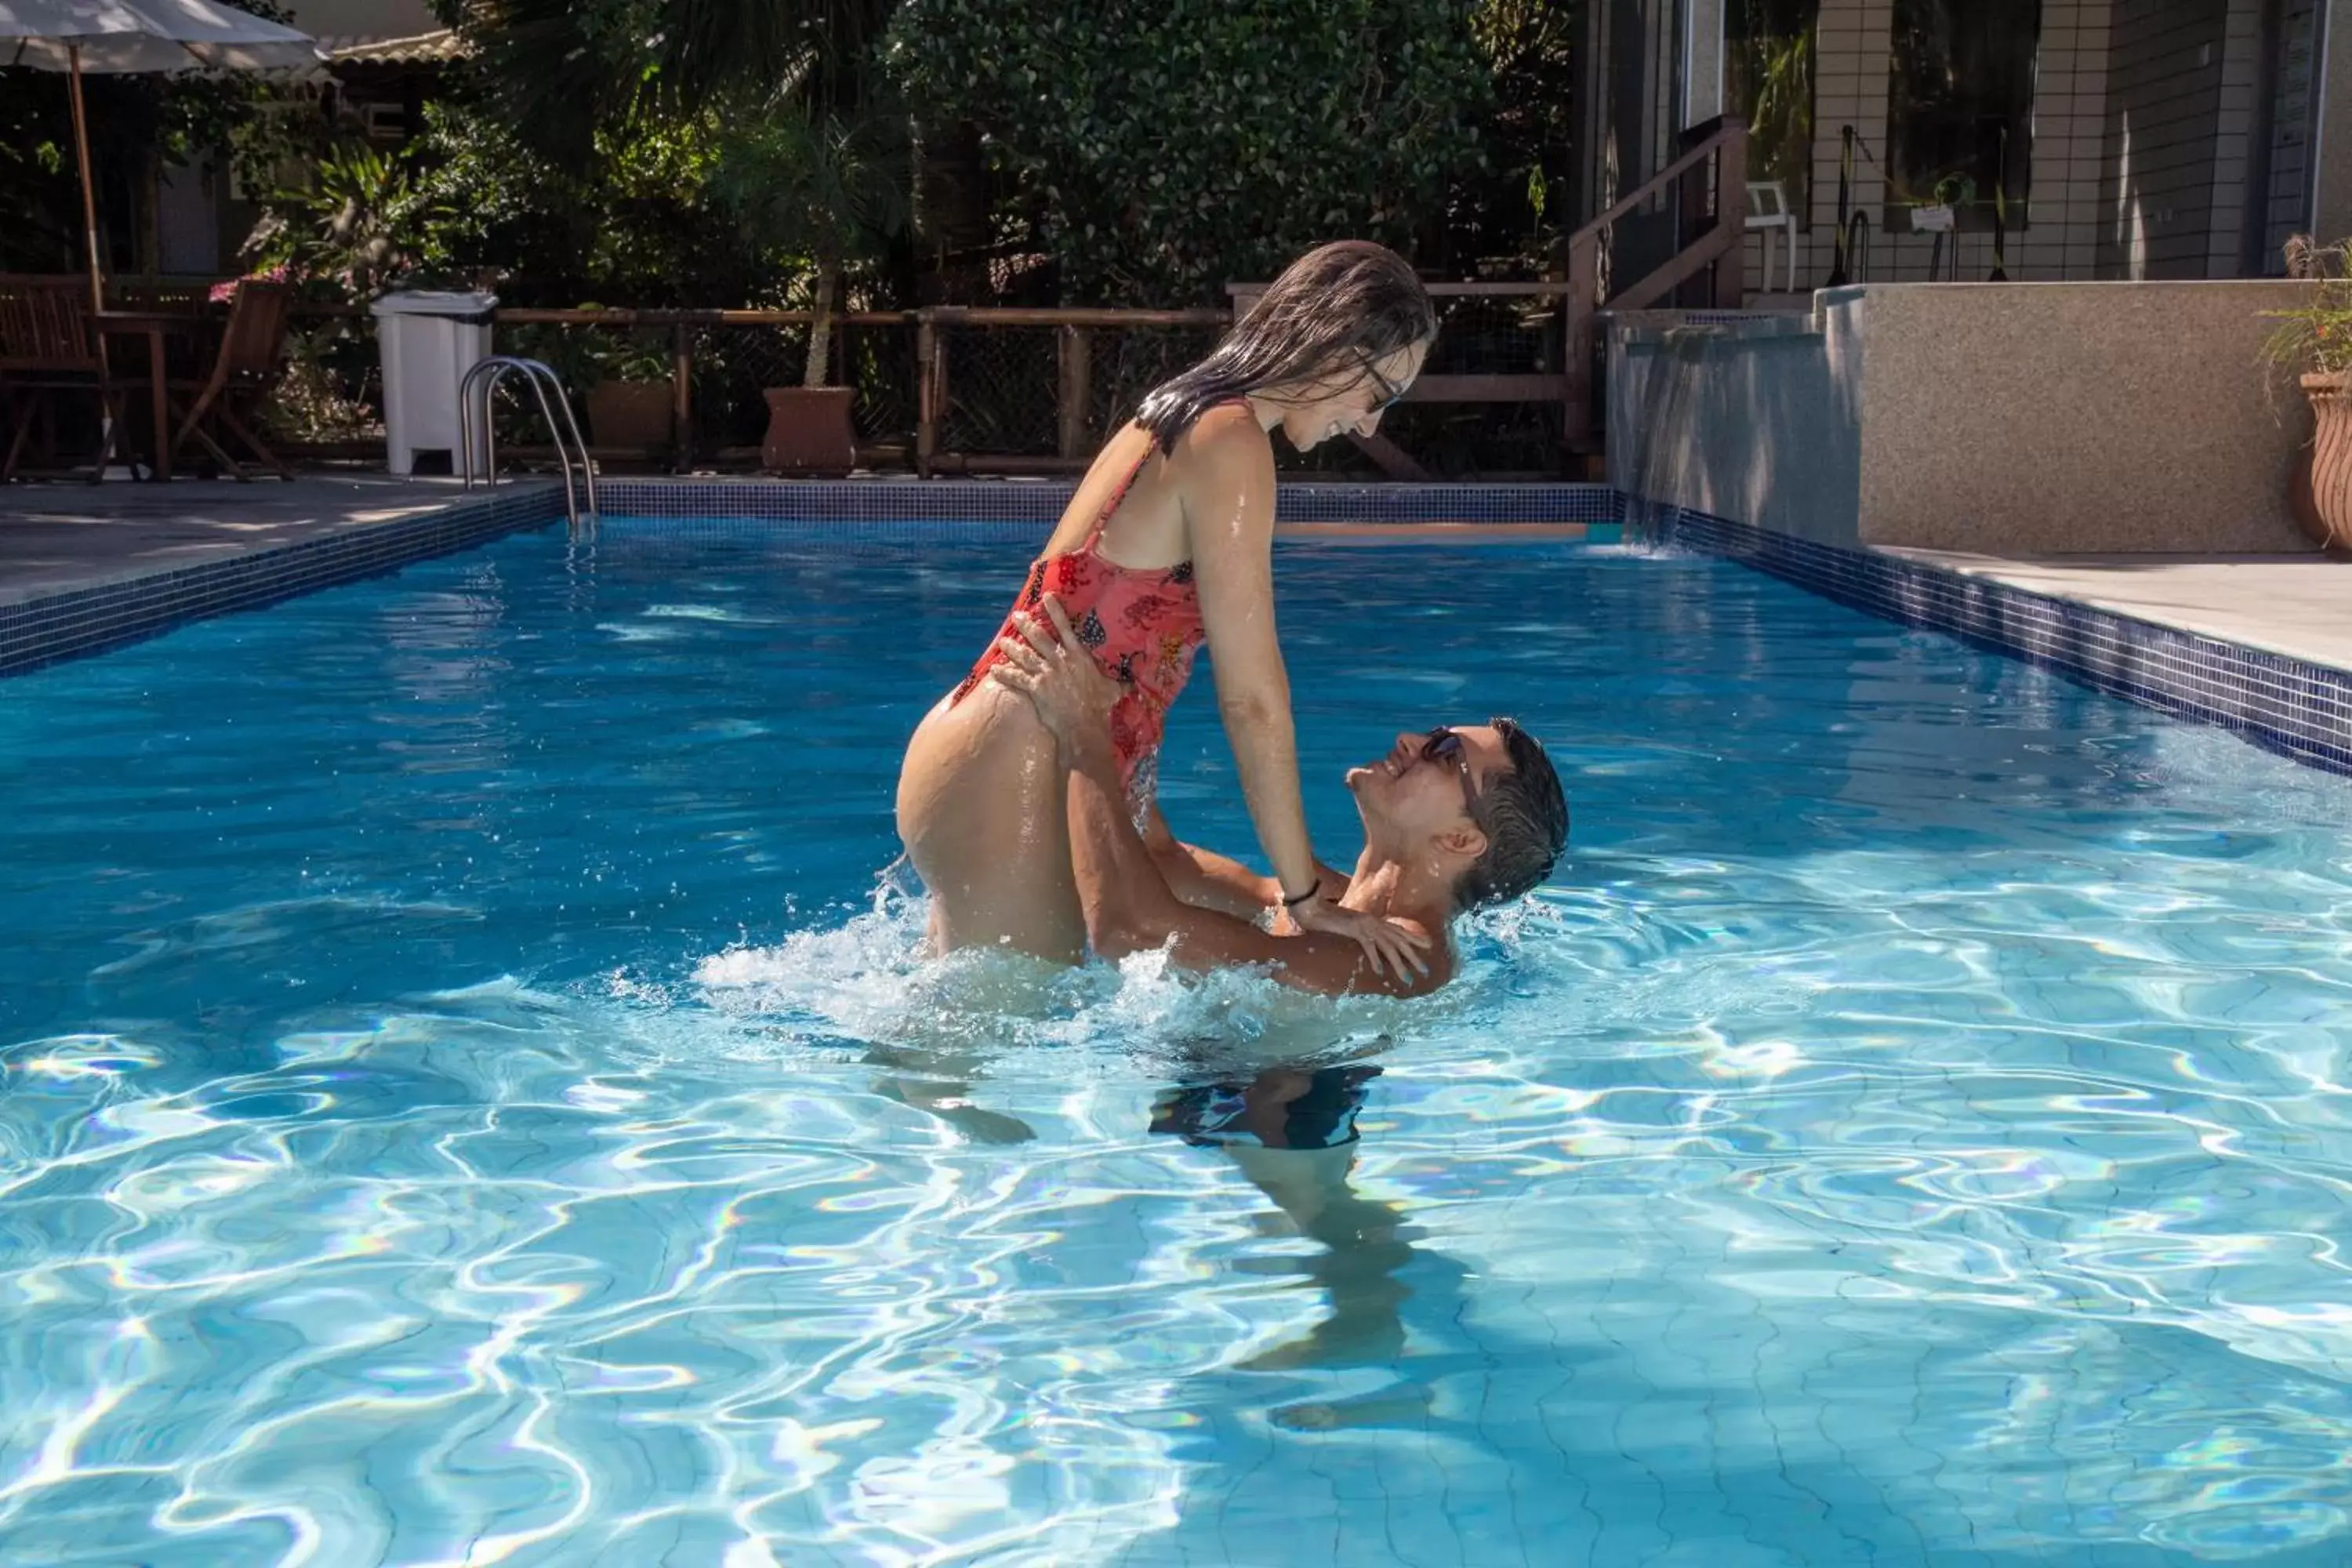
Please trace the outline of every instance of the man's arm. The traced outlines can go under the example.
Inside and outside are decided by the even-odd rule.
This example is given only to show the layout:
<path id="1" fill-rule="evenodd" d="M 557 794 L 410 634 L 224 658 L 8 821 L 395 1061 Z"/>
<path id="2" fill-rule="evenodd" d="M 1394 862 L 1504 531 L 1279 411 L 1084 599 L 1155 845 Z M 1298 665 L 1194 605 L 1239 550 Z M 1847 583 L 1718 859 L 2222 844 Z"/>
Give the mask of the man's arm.
<path id="1" fill-rule="evenodd" d="M 1299 989 L 1324 994 L 1369 993 L 1410 996 L 1433 989 L 1446 978 L 1449 966 L 1435 953 L 1429 973 L 1409 972 L 1405 980 L 1372 968 L 1361 945 L 1351 938 L 1312 932 L 1276 938 L 1246 921 L 1179 900 L 1124 808 L 1119 773 L 1106 724 L 1089 718 L 1062 752 L 1069 773 L 1068 812 L 1075 875 L 1092 946 L 1100 956 L 1115 959 L 1138 952 L 1165 948 L 1181 967 L 1200 972 L 1234 964 L 1272 964 L 1276 979 Z"/>
<path id="2" fill-rule="evenodd" d="M 1045 605 L 1062 639 L 1056 643 L 1033 623 L 999 644 L 1007 655 L 990 678 L 1028 696 L 1055 739 L 1062 764 L 1069 771 L 1068 813 L 1074 869 L 1091 942 L 1099 954 L 1115 959 L 1137 952 L 1165 948 L 1181 966 L 1199 971 L 1239 963 L 1274 965 L 1277 980 L 1303 990 L 1330 994 L 1355 992 L 1415 994 L 1442 984 L 1450 966 L 1441 961 L 1402 980 L 1374 968 L 1354 938 L 1313 932 L 1280 939 L 1231 916 L 1180 900 L 1127 812 L 1107 716 L 1118 690 L 1078 646 L 1057 603 L 1049 597 Z"/>
<path id="3" fill-rule="evenodd" d="M 1144 831 L 1145 843 L 1174 897 L 1187 904 L 1251 921 L 1281 900 L 1279 883 L 1223 855 L 1176 839 L 1156 805 L 1150 809 Z M 1316 861 L 1323 892 L 1336 900 L 1344 895 L 1349 882 L 1349 875 Z"/>
<path id="4" fill-rule="evenodd" d="M 1281 896 L 1276 879 L 1255 872 L 1232 858 L 1176 839 L 1155 805 L 1149 813 L 1143 835 L 1145 845 L 1172 895 L 1188 905 L 1252 921 L 1262 911 L 1279 903 Z"/>

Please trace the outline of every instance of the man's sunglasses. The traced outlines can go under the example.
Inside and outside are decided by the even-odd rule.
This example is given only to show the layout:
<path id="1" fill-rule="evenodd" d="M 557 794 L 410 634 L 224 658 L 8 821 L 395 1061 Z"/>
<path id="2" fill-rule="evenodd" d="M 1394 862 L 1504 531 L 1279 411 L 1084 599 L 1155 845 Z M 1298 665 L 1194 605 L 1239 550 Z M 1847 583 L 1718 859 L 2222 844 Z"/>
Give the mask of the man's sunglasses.
<path id="1" fill-rule="evenodd" d="M 1475 817 L 1477 795 L 1467 755 L 1465 743 L 1458 733 L 1447 726 L 1440 725 L 1428 731 L 1421 750 L 1422 758 L 1429 763 L 1453 765 L 1460 775 L 1465 815 Z"/>

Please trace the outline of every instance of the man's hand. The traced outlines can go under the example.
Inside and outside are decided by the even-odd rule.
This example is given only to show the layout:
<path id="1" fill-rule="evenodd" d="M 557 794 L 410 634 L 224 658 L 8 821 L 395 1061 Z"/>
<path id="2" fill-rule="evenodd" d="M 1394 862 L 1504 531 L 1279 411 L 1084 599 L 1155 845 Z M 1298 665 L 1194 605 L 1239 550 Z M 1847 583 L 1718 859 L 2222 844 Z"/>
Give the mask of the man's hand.
<path id="1" fill-rule="evenodd" d="M 1042 604 L 1052 627 L 1051 633 L 1030 613 L 1017 611 L 1013 620 L 1017 635 L 1002 637 L 997 645 L 1005 660 L 991 669 L 992 680 L 1026 696 L 1055 742 L 1065 764 L 1076 765 L 1090 747 L 1108 744 L 1108 713 L 1123 693 L 1120 685 L 1105 675 L 1078 640 L 1056 596 L 1048 594 Z"/>

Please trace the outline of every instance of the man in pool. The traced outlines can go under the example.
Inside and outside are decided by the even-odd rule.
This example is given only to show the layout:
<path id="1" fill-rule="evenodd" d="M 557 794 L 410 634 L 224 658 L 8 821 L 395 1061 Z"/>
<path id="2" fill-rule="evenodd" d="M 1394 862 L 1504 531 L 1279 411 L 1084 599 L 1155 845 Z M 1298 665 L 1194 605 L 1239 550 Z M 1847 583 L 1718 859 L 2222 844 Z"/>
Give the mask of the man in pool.
<path id="1" fill-rule="evenodd" d="M 1366 837 L 1353 876 L 1339 878 L 1343 906 L 1384 917 L 1431 939 L 1421 968 L 1400 976 L 1374 967 L 1354 937 L 1265 930 L 1249 917 L 1283 903 L 1279 885 L 1233 862 L 1172 841 L 1149 846 L 1128 813 L 1108 716 L 1122 690 L 1083 649 L 1060 604 L 1049 595 L 1042 605 L 1051 625 L 1022 613 L 990 678 L 1028 698 L 1054 739 L 1066 773 L 1074 870 L 1092 948 L 1102 958 L 1164 948 L 1181 966 L 1200 971 L 1232 964 L 1266 964 L 1279 982 L 1315 993 L 1426 994 L 1451 980 L 1457 961 L 1448 933 L 1454 916 L 1524 895 L 1548 878 L 1565 843 L 1570 816 L 1559 779 L 1538 742 L 1509 720 L 1402 736 L 1387 756 L 1347 773 Z"/>

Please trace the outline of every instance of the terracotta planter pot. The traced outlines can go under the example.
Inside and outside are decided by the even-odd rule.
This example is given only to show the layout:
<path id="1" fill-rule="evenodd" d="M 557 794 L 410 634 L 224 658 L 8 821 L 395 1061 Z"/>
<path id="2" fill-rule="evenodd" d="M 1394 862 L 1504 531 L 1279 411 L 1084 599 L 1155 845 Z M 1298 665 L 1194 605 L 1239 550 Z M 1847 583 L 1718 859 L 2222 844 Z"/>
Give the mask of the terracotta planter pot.
<path id="1" fill-rule="evenodd" d="M 761 449 L 761 468 L 770 472 L 848 473 L 855 465 L 854 434 L 851 418 L 854 389 L 845 387 L 770 388 L 763 393 L 772 415 Z"/>
<path id="2" fill-rule="evenodd" d="M 672 391 L 669 382 L 638 382 L 604 381 L 590 388 L 584 397 L 590 427 L 590 438 L 600 447 L 667 447 L 672 441 Z"/>
<path id="3" fill-rule="evenodd" d="M 2332 553 L 2352 552 L 2352 372 L 2303 374 L 2300 382 L 2314 411 L 2315 429 L 2312 445 L 2298 461 L 2291 485 L 2290 504 L 2298 522 L 2315 542 Z"/>

